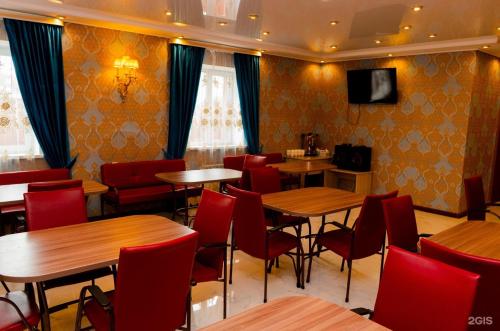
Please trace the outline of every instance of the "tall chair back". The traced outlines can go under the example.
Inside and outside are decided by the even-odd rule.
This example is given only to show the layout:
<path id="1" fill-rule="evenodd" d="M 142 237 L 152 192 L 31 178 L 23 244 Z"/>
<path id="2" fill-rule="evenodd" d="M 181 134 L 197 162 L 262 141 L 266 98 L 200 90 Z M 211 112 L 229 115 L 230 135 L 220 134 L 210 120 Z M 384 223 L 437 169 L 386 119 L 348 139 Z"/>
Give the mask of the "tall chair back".
<path id="1" fill-rule="evenodd" d="M 278 192 L 281 191 L 281 182 L 279 169 L 271 167 L 261 167 L 259 168 L 253 168 L 249 169 L 250 174 L 251 190 L 262 194 Z"/>
<path id="2" fill-rule="evenodd" d="M 193 229 L 199 233 L 198 247 L 211 244 L 225 244 L 227 241 L 236 201 L 234 197 L 205 189 L 202 193 L 200 202 L 196 214 L 194 222 Z M 208 248 L 199 251 L 196 255 L 196 259 L 206 265 L 218 270 L 219 277 L 221 276 L 224 256 L 224 251 L 219 248 Z"/>
<path id="3" fill-rule="evenodd" d="M 67 189 L 50 191 L 24 193 L 24 198 L 26 210 L 26 222 L 28 231 L 32 231 L 61 226 L 77 224 L 87 222 L 87 213 L 84 193 L 81 187 Z"/>
<path id="4" fill-rule="evenodd" d="M 466 330 L 476 291 L 479 275 L 407 251 L 396 247 L 390 246 L 385 268 L 379 288 L 375 305 L 373 317 L 374 321 L 392 330 L 426 330 L 430 331 L 439 330 Z"/>
<path id="5" fill-rule="evenodd" d="M 265 167 L 267 163 L 266 159 L 267 160 L 265 156 L 252 155 L 248 154 L 245 157 L 243 165 L 242 176 L 240 182 L 240 187 L 245 190 L 251 190 L 250 175 L 249 169 L 264 167 Z"/>
<path id="6" fill-rule="evenodd" d="M 464 253 L 441 245 L 426 239 L 421 239 L 421 254 L 430 258 L 438 260 L 445 263 L 480 275 L 480 278 L 473 310 L 472 316 L 481 317 L 487 317 L 491 318 L 489 326 L 485 320 L 483 327 L 487 329 L 500 322 L 500 311 L 499 307 L 500 289 L 499 285 L 500 273 L 500 260 L 485 258 Z"/>
<path id="7" fill-rule="evenodd" d="M 467 209 L 467 216 L 468 220 L 485 220 L 486 207 L 485 198 L 482 180 L 482 176 L 473 176 L 464 180 L 464 186 L 466 199 Z"/>
<path id="8" fill-rule="evenodd" d="M 229 169 L 231 169 L 241 171 L 243 170 L 243 166 L 246 155 L 245 153 L 244 155 L 230 156 L 225 156 L 223 159 L 223 164 L 224 168 Z"/>
<path id="9" fill-rule="evenodd" d="M 389 193 L 380 195 L 367 195 L 364 201 L 354 227 L 354 241 L 351 248 L 352 250 L 351 259 L 359 259 L 378 253 L 385 242 L 385 234 L 386 230 L 382 205 L 382 201 L 386 199 L 392 198 L 397 196 L 397 190 Z"/>
<path id="10" fill-rule="evenodd" d="M 122 248 L 120 252 L 119 265 L 114 302 L 114 307 L 116 330 L 153 330 L 158 329 L 173 330 L 182 326 L 185 322 L 188 296 L 190 288 L 191 274 L 198 237 L 198 233 L 194 232 L 192 234 L 167 242 L 137 247 Z"/>
<path id="11" fill-rule="evenodd" d="M 415 215 L 411 196 L 410 195 L 403 196 L 387 199 L 382 202 L 388 238 L 388 244 L 391 246 L 396 246 L 413 252 L 417 252 L 417 246 L 419 239 Z"/>
<path id="12" fill-rule="evenodd" d="M 270 153 L 262 153 L 258 155 L 263 156 L 265 156 L 267 159 L 267 164 L 278 163 L 284 162 L 283 156 L 282 153 L 277 152 L 274 152 Z"/>
<path id="13" fill-rule="evenodd" d="M 266 223 L 260 193 L 251 192 L 239 189 L 229 185 L 227 187 L 229 195 L 233 196 L 237 199 L 235 207 L 233 229 L 234 239 L 239 249 L 252 256 L 263 259 L 265 258 Z"/>
<path id="14" fill-rule="evenodd" d="M 77 187 L 82 187 L 83 181 L 80 179 L 75 179 L 73 180 L 67 180 L 43 182 L 34 182 L 28 184 L 28 192 L 33 192 L 48 191 L 65 189 Z"/>

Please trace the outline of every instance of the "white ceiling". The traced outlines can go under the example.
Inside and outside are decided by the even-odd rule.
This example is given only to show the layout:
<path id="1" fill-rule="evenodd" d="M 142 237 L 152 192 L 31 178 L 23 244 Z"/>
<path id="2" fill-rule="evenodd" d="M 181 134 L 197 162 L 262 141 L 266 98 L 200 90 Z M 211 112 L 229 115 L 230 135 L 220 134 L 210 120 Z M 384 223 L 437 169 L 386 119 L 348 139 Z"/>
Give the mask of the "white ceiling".
<path id="1" fill-rule="evenodd" d="M 383 57 L 390 53 L 395 56 L 402 55 L 448 51 L 479 49 L 500 57 L 500 45 L 498 41 L 500 22 L 500 0 L 256 0 L 65 0 L 59 4 L 49 0 L 0 0 L 0 8 L 52 16 L 63 15 L 68 21 L 166 36 L 183 36 L 190 39 L 260 50 L 275 54 L 317 61 L 335 61 L 358 58 Z M 423 9 L 417 13 L 411 9 L 416 5 L 422 5 Z M 248 14 L 259 14 L 255 21 L 248 18 Z M 333 20 L 340 22 L 333 27 L 328 23 Z M 411 30 L 402 30 L 404 25 L 411 25 Z M 173 22 L 184 22 L 186 26 L 178 26 Z M 165 15 L 165 10 L 171 10 L 172 16 Z M 268 36 L 260 35 L 264 31 L 270 31 Z M 429 34 L 437 34 L 436 38 L 428 38 Z M 226 22 L 226 26 L 220 26 L 218 22 Z M 332 49 L 330 45 L 337 45 L 337 50 Z M 490 45 L 489 49 L 481 49 L 485 45 Z M 381 40 L 380 44 L 374 44 L 376 39 Z M 219 17 L 214 16 L 219 8 Z M 224 5 L 227 13 L 224 18 Z"/>

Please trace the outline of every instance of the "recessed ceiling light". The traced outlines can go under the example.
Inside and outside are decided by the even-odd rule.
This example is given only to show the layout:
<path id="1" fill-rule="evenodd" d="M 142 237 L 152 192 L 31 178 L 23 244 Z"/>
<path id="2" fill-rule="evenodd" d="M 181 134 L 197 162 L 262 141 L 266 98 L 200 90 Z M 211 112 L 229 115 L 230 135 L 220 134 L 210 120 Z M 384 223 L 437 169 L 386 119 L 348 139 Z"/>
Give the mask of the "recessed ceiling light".
<path id="1" fill-rule="evenodd" d="M 325 63 L 325 61 L 323 60 L 321 60 L 320 63 Z"/>
<path id="2" fill-rule="evenodd" d="M 403 30 L 409 30 L 413 27 L 410 25 L 405 25 L 404 27 L 403 25 Z"/>
<path id="3" fill-rule="evenodd" d="M 184 36 L 178 36 L 177 39 L 184 39 Z"/>
<path id="4" fill-rule="evenodd" d="M 203 11 L 203 15 L 206 16 L 207 14 L 207 12 L 205 11 Z"/>
<path id="5" fill-rule="evenodd" d="M 165 15 L 168 16 L 172 16 L 172 12 L 170 10 L 166 10 L 168 11 L 165 11 Z"/>
<path id="6" fill-rule="evenodd" d="M 222 22 L 218 22 L 219 27 L 220 26 L 224 26 L 228 24 L 227 22 L 221 21 Z"/>
<path id="7" fill-rule="evenodd" d="M 330 23 L 329 24 L 333 26 L 337 25 L 338 23 L 339 25 L 339 21 L 333 20 L 335 21 L 330 21 Z"/>
<path id="8" fill-rule="evenodd" d="M 265 36 L 267 36 L 271 33 L 269 31 L 265 31 L 261 33 Z"/>
<path id="9" fill-rule="evenodd" d="M 48 0 L 49 2 L 59 4 L 63 4 L 63 0 Z"/>
<path id="10" fill-rule="evenodd" d="M 65 18 L 64 16 L 57 16 L 57 19 L 62 20 L 66 19 Z"/>
<path id="11" fill-rule="evenodd" d="M 383 42 L 380 40 L 375 40 L 374 42 L 377 44 L 381 44 Z"/>
<path id="12" fill-rule="evenodd" d="M 489 45 L 485 45 L 481 47 L 484 49 L 487 49 L 491 47 Z"/>
<path id="13" fill-rule="evenodd" d="M 249 14 L 248 17 L 249 19 L 254 20 L 258 19 L 259 16 L 256 14 Z"/>
<path id="14" fill-rule="evenodd" d="M 419 6 L 414 6 L 413 9 L 413 11 L 418 12 L 422 10 L 423 8 L 423 6 L 421 5 L 417 5 Z"/>
<path id="15" fill-rule="evenodd" d="M 261 42 L 264 41 L 260 38 L 256 38 L 256 40 Z"/>
<path id="16" fill-rule="evenodd" d="M 333 49 L 337 49 L 338 46 L 336 45 L 331 45 L 330 48 Z"/>
<path id="17" fill-rule="evenodd" d="M 392 57 L 393 55 L 394 54 L 390 53 L 389 52 L 388 57 Z"/>
<path id="18" fill-rule="evenodd" d="M 432 33 L 431 35 L 430 33 L 428 37 L 431 38 L 435 38 L 438 36 L 436 34 Z"/>
<path id="19" fill-rule="evenodd" d="M 496 28 L 499 32 L 500 30 L 500 26 Z"/>
<path id="20" fill-rule="evenodd" d="M 177 26 L 183 27 L 187 26 L 187 24 L 183 22 L 174 22 L 173 24 Z"/>

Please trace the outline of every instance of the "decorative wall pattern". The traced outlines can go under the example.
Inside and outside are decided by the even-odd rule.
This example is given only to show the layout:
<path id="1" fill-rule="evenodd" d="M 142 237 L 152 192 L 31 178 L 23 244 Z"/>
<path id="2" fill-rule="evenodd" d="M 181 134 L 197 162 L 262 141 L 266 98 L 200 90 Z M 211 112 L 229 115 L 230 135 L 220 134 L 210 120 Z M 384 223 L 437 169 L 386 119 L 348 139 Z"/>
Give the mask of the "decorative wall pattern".
<path id="1" fill-rule="evenodd" d="M 482 175 L 486 198 L 487 202 L 490 198 L 492 187 L 492 182 L 493 170 L 495 159 L 496 144 L 499 124 L 500 100 L 500 59 L 481 52 L 477 52 L 477 60 L 475 78 L 472 93 L 472 99 L 471 103 L 464 166 L 464 179 L 473 175 Z M 465 210 L 465 197 L 462 195 L 461 204 L 461 209 Z"/>
<path id="2" fill-rule="evenodd" d="M 64 28 L 63 49 L 69 134 L 70 138 L 71 155 L 79 155 L 73 170 L 74 177 L 100 179 L 100 164 L 108 162 L 155 159 L 163 158 L 162 149 L 166 147 L 167 131 L 167 93 L 168 89 L 167 72 L 167 39 L 119 31 L 74 24 L 66 24 Z M 138 59 L 137 81 L 129 87 L 129 95 L 123 104 L 114 84 L 115 70 L 113 66 L 114 59 L 124 55 Z"/>

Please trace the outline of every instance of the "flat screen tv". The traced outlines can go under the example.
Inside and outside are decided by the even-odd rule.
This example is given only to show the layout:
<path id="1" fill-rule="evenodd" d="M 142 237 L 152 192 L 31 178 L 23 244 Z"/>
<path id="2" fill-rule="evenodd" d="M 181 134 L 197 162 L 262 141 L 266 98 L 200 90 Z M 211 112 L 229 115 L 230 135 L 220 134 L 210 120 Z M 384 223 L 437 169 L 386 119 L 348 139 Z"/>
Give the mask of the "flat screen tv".
<path id="1" fill-rule="evenodd" d="M 397 85 L 396 68 L 385 68 L 381 69 L 355 70 L 347 71 L 348 99 L 349 103 L 356 104 L 387 103 L 397 103 L 398 94 L 397 93 Z"/>

